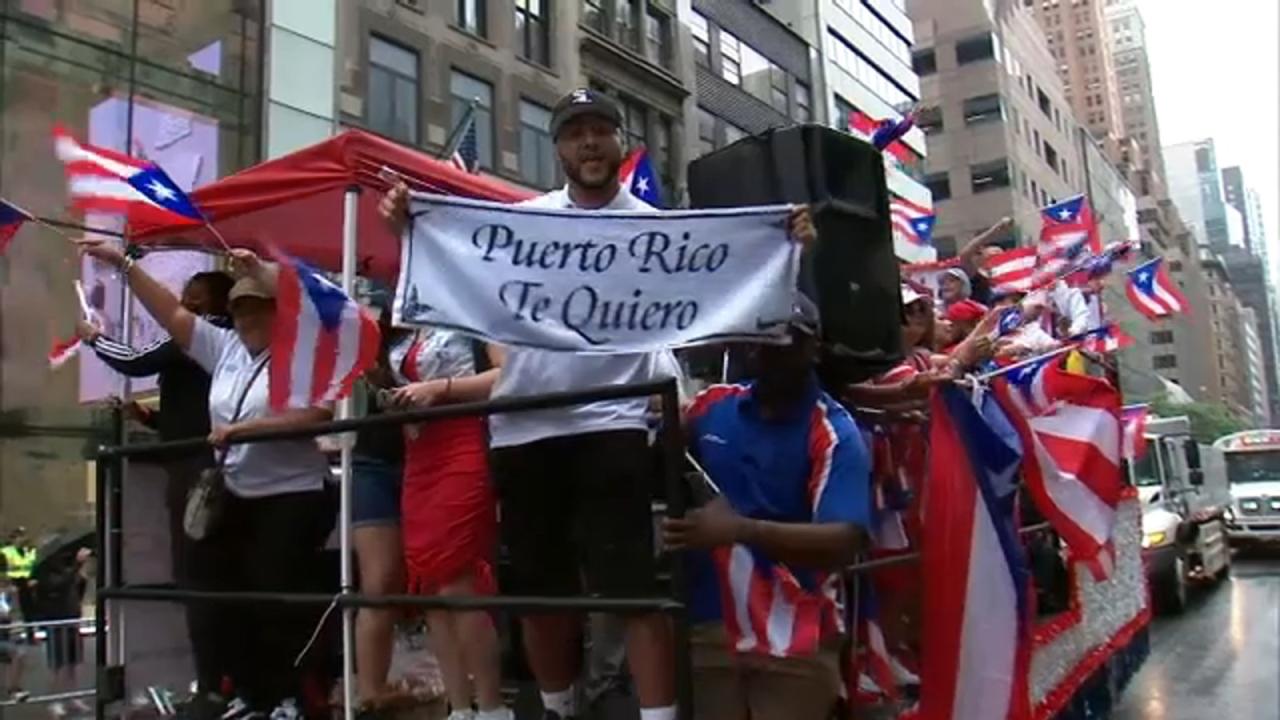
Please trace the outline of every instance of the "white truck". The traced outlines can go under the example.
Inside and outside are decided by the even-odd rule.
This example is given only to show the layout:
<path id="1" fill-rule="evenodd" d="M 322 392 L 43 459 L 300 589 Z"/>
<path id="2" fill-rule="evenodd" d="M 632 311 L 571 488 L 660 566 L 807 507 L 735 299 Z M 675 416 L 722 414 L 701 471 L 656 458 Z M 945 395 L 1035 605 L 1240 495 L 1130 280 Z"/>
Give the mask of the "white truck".
<path id="1" fill-rule="evenodd" d="M 1221 450 L 1195 442 L 1190 433 L 1190 419 L 1184 417 L 1150 418 L 1145 429 L 1146 453 L 1129 465 L 1130 478 L 1137 487 L 1143 507 L 1143 557 L 1156 610 L 1162 613 L 1179 613 L 1185 608 L 1189 587 L 1193 582 L 1222 580 L 1229 575 L 1230 551 L 1227 540 L 1225 518 L 1231 501 L 1224 458 Z"/>
<path id="2" fill-rule="evenodd" d="M 1280 540 L 1280 430 L 1270 429 L 1241 431 L 1215 440 L 1214 446 L 1225 454 L 1232 502 L 1226 516 L 1227 532 L 1230 545 L 1237 547 L 1264 545 L 1275 546 Z"/>

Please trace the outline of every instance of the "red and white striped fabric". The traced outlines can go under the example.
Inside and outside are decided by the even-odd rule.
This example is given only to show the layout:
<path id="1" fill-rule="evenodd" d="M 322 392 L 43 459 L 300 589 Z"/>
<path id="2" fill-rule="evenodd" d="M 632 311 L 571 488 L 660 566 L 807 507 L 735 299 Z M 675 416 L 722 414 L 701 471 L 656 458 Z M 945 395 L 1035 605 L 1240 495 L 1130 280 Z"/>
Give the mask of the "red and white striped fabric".
<path id="1" fill-rule="evenodd" d="M 1017 293 L 1025 293 L 1035 289 L 1042 284 L 1042 278 L 1038 272 L 1039 259 L 1034 248 L 1021 247 L 1005 251 L 988 259 L 985 264 L 993 291 L 998 294 Z"/>
<path id="2" fill-rule="evenodd" d="M 1146 451 L 1145 429 L 1149 418 L 1149 406 L 1144 404 L 1123 407 L 1121 413 L 1124 428 L 1123 455 L 1126 460 L 1133 462 L 1142 458 Z"/>
<path id="3" fill-rule="evenodd" d="M 1062 537 L 1077 560 L 1091 561 L 1110 539 L 1123 487 L 1120 465 L 1122 437 L 1119 391 L 1105 380 L 1066 371 L 1061 365 L 1061 359 L 1055 356 L 1010 372 L 993 382 L 996 395 L 1022 439 L 1024 450 L 1023 475 L 1040 511 Z"/>
<path id="4" fill-rule="evenodd" d="M 333 402 L 349 395 L 354 381 L 376 362 L 379 342 L 379 332 L 376 321 L 338 287 L 300 261 L 284 258 L 279 264 L 276 325 L 273 337 L 269 370 L 270 405 L 274 409 L 309 407 Z"/>
<path id="5" fill-rule="evenodd" d="M 921 246 L 931 246 L 933 229 L 936 222 L 936 216 L 931 209 L 897 196 L 893 196 L 890 201 L 890 213 L 892 226 L 911 244 Z"/>
<path id="6" fill-rule="evenodd" d="M 49 364 L 52 369 L 56 369 L 65 364 L 77 355 L 83 345 L 78 337 L 73 337 L 62 340 L 55 340 L 48 354 L 48 358 Z"/>

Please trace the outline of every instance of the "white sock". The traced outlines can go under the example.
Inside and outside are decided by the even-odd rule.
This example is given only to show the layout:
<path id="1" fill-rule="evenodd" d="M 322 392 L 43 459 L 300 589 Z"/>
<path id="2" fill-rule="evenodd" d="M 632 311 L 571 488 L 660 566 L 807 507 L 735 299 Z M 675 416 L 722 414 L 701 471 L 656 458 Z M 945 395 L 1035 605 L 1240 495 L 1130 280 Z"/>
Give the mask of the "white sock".
<path id="1" fill-rule="evenodd" d="M 576 695 L 572 685 L 568 689 L 554 692 L 540 692 L 544 709 L 558 714 L 563 718 L 568 718 L 577 715 Z"/>
<path id="2" fill-rule="evenodd" d="M 475 716 L 475 720 L 515 720 L 512 711 L 504 706 L 500 706 L 489 710 L 479 710 Z"/>
<path id="3" fill-rule="evenodd" d="M 651 708 L 640 708 L 640 720 L 676 720 L 677 716 L 677 709 L 675 704 L 670 706 Z"/>

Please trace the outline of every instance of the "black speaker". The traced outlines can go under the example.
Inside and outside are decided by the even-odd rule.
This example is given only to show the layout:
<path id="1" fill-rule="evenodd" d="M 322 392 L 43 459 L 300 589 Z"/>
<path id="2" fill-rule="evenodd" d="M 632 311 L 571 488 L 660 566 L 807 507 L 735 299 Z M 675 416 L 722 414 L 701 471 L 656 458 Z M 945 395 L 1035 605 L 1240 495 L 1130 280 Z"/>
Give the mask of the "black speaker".
<path id="1" fill-rule="evenodd" d="M 818 235 L 817 245 L 806 252 L 800 275 L 800 289 L 816 301 L 821 311 L 824 339 L 822 371 L 825 380 L 838 384 L 861 381 L 888 369 L 902 360 L 899 262 L 894 251 L 884 166 L 881 154 L 870 145 L 830 128 L 809 124 L 775 130 L 743 139 L 694 161 L 688 169 L 691 203 L 694 208 L 797 203 L 812 204 Z"/>

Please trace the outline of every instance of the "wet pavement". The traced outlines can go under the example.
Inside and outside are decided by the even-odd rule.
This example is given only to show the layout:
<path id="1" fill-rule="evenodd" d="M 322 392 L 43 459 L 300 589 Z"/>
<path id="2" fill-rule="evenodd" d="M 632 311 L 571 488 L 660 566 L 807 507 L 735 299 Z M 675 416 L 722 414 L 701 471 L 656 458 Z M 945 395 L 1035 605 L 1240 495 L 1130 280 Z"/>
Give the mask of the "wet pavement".
<path id="1" fill-rule="evenodd" d="M 1252 553 L 1234 558 L 1231 579 L 1215 587 L 1206 588 L 1195 594 L 1185 612 L 1177 617 L 1157 618 L 1151 631 L 1151 655 L 1123 695 L 1121 704 L 1114 711 L 1110 720 L 1194 720 L 1217 719 L 1280 720 L 1280 551 L 1267 554 Z"/>

